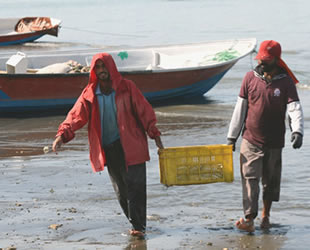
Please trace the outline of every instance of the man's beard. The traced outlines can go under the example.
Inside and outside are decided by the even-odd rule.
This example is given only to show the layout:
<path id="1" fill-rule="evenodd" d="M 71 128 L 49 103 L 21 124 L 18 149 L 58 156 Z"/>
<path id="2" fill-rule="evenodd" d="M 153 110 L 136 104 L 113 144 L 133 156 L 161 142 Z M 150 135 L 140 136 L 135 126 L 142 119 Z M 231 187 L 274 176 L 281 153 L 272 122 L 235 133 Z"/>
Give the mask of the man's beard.
<path id="1" fill-rule="evenodd" d="M 110 75 L 109 74 L 104 72 L 105 73 L 102 73 L 96 76 L 101 80 L 106 81 L 108 81 L 110 80 Z"/>
<path id="2" fill-rule="evenodd" d="M 275 63 L 269 64 L 267 64 L 261 63 L 263 72 L 269 73 L 270 72 L 274 70 L 277 66 Z"/>

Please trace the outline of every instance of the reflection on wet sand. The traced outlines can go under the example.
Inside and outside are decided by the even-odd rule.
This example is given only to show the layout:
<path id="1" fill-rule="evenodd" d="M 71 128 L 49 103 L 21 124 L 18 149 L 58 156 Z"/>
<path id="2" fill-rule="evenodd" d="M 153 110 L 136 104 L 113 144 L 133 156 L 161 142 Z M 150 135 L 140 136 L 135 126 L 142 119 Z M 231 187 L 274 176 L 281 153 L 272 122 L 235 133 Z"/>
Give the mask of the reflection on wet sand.
<path id="1" fill-rule="evenodd" d="M 140 250 L 147 250 L 147 239 L 139 239 L 135 237 L 131 237 L 128 242 L 127 246 L 123 249 L 128 250 L 133 250 L 131 249 Z"/>
<path id="2" fill-rule="evenodd" d="M 55 117 L 30 118 L 26 119 L 0 119 L 1 126 L 0 137 L 0 159 L 10 157 L 19 157 L 40 155 L 44 154 L 43 148 L 47 146 L 50 147 L 58 126 L 57 122 L 63 121 L 61 120 L 65 119 L 61 116 Z M 65 150 L 88 150 L 85 146 L 84 140 L 87 139 L 87 134 L 84 128 L 78 133 L 80 138 L 72 144 L 68 144 Z"/>

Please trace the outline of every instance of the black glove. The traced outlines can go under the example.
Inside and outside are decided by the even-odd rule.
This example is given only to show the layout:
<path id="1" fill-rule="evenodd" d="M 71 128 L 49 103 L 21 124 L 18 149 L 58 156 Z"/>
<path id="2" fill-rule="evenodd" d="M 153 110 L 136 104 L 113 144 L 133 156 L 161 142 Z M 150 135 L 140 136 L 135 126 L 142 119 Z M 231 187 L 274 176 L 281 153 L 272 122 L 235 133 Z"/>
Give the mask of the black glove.
<path id="1" fill-rule="evenodd" d="M 292 132 L 291 138 L 292 146 L 294 149 L 298 149 L 302 146 L 303 138 L 302 134 L 298 133 L 299 132 L 294 132 L 293 134 Z"/>
<path id="2" fill-rule="evenodd" d="M 233 146 L 232 150 L 235 151 L 235 147 L 236 139 L 232 138 L 227 138 L 227 145 L 232 145 Z"/>

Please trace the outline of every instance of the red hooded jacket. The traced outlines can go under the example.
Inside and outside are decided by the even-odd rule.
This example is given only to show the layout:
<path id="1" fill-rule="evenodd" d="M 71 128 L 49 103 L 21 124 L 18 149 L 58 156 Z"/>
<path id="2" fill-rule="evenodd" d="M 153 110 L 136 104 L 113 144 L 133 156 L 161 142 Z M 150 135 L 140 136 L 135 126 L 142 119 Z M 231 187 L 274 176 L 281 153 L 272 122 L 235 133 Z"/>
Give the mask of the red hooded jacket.
<path id="1" fill-rule="evenodd" d="M 93 170 L 96 172 L 102 171 L 106 163 L 105 154 L 101 144 L 101 124 L 99 112 L 99 107 L 95 91 L 98 81 L 94 69 L 97 60 L 102 60 L 105 66 L 109 71 L 112 82 L 112 87 L 115 91 L 115 101 L 117 109 L 117 119 L 121 143 L 125 154 L 125 158 L 127 166 L 141 163 L 150 160 L 146 132 L 151 139 L 160 136 L 160 132 L 155 125 L 156 123 L 156 116 L 151 106 L 144 97 L 141 92 L 132 81 L 123 78 L 117 69 L 112 56 L 106 53 L 101 53 L 94 56 L 91 63 L 89 82 L 68 114 L 65 120 L 59 127 L 56 137 L 61 136 L 64 143 L 68 142 L 74 138 L 74 132 L 88 123 L 88 132 L 90 159 Z"/>

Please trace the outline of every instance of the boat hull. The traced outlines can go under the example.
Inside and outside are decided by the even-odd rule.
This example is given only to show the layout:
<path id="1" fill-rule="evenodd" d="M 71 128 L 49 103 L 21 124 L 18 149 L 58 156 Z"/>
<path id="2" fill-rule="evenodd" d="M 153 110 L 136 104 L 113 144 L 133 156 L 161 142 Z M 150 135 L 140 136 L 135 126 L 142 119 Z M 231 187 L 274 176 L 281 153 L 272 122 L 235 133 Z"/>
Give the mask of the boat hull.
<path id="1" fill-rule="evenodd" d="M 26 17 L 21 19 L 13 18 L 0 18 L 0 46 L 6 46 L 26 43 L 27 42 L 32 42 L 40 38 L 45 35 L 58 36 L 59 26 L 61 22 L 60 20 L 54 18 L 44 17 Z"/>
<path id="2" fill-rule="evenodd" d="M 35 32 L 21 34 L 17 34 L 4 36 L 0 36 L 0 46 L 7 46 L 11 45 L 22 44 L 28 42 L 32 42 L 38 39 L 47 34 L 51 34 L 57 36 L 58 32 L 58 27 L 48 30 L 44 30 Z"/>
<path id="3" fill-rule="evenodd" d="M 38 112 L 42 111 L 53 112 L 62 110 L 66 111 L 73 106 L 74 103 L 88 82 L 88 73 L 81 73 L 79 74 L 6 74 L 0 74 L 0 114 L 5 115 L 13 115 L 17 113 L 30 112 Z M 196 96 L 201 96 L 215 86 L 216 84 L 235 63 L 235 62 L 218 67 L 192 70 L 169 72 L 155 72 L 149 71 L 139 72 L 121 73 L 124 77 L 133 81 L 146 97 L 150 103 L 159 103 L 163 101 L 172 101 L 181 98 L 190 98 Z"/>

